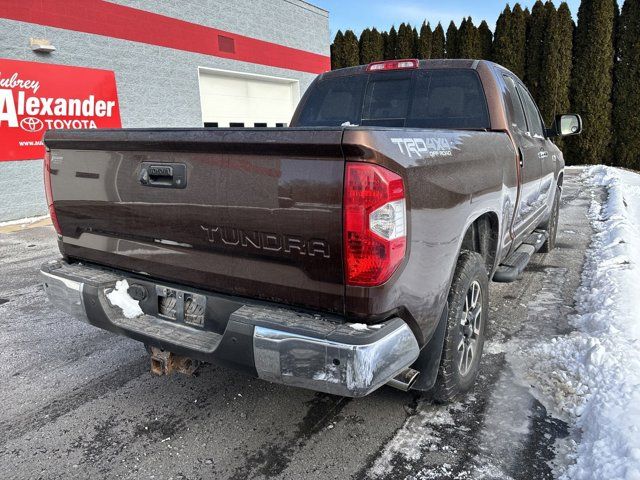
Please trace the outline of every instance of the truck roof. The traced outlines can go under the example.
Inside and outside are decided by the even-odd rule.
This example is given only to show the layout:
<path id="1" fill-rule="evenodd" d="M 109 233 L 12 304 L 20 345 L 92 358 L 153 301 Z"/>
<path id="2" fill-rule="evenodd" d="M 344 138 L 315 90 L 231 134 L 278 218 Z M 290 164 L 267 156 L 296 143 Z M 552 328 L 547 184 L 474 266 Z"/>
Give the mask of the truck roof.
<path id="1" fill-rule="evenodd" d="M 508 71 L 505 67 L 487 60 L 473 59 L 424 59 L 419 61 L 419 69 L 445 69 L 449 68 L 462 69 L 472 69 L 477 70 L 480 65 L 497 67 L 503 70 Z M 329 78 L 354 75 L 365 72 L 369 64 L 343 68 L 325 72 L 319 78 Z"/>
<path id="2" fill-rule="evenodd" d="M 424 59 L 419 61 L 419 69 L 442 69 L 446 68 L 467 69 L 476 69 L 480 63 L 490 64 L 494 63 L 485 60 L 469 59 Z M 331 77 L 346 76 L 365 72 L 369 64 L 359 65 L 360 66 L 349 67 L 328 71 L 322 74 L 321 77 Z"/>

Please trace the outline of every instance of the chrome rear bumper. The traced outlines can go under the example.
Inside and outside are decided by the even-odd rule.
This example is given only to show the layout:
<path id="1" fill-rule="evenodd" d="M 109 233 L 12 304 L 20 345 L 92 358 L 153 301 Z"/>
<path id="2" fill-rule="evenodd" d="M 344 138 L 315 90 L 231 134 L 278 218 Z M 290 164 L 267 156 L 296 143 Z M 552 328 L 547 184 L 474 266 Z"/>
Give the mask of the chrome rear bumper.
<path id="1" fill-rule="evenodd" d="M 409 327 L 401 319 L 394 319 L 389 322 L 392 326 L 388 333 L 371 343 L 359 345 L 352 343 L 332 341 L 293 334 L 289 332 L 255 326 L 253 338 L 255 365 L 259 377 L 268 381 L 317 390 L 338 395 L 358 397 L 365 395 L 385 384 L 409 366 L 417 359 L 419 352 L 418 344 Z M 349 324 L 345 324 L 345 328 L 351 328 Z"/>
<path id="2" fill-rule="evenodd" d="M 201 328 L 147 314 L 131 319 L 126 318 L 118 307 L 112 306 L 106 296 L 117 280 L 128 279 L 130 284 L 142 285 L 152 296 L 159 284 L 155 280 L 134 278 L 127 274 L 90 265 L 68 264 L 61 260 L 43 265 L 41 272 L 46 292 L 52 303 L 73 316 L 94 325 L 166 350 L 207 362 L 221 362 L 234 365 L 267 381 L 351 397 L 364 396 L 390 381 L 414 362 L 419 354 L 419 346 L 413 333 L 406 323 L 398 317 L 373 326 L 341 322 L 337 319 L 318 314 L 314 315 L 276 306 L 249 303 L 244 299 L 202 292 L 206 298 L 207 308 L 215 310 L 219 302 L 229 309 L 229 302 L 237 302 L 237 308 L 232 310 L 223 331 L 206 322 Z"/>

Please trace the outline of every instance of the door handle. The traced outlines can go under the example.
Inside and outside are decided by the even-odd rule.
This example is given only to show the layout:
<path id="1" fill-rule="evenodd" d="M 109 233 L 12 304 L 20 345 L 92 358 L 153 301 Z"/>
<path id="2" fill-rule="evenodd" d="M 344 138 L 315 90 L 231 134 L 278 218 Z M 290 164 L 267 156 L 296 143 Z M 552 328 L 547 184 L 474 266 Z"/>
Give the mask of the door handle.
<path id="1" fill-rule="evenodd" d="M 181 189 L 186 187 L 186 166 L 183 164 L 153 164 L 149 162 L 144 162 L 141 166 L 138 177 L 139 183 L 144 186 L 166 188 L 174 188 Z"/>
<path id="2" fill-rule="evenodd" d="M 521 148 L 519 147 L 517 148 L 519 160 L 519 165 L 522 169 L 523 165 L 523 153 Z"/>

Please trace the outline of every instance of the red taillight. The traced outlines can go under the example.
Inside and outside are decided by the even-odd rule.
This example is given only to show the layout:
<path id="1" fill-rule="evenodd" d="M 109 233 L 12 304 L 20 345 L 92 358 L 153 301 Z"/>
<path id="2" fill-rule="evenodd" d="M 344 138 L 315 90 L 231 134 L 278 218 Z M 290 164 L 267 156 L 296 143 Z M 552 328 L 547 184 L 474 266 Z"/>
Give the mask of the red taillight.
<path id="1" fill-rule="evenodd" d="M 406 248 L 406 211 L 404 182 L 400 176 L 380 166 L 366 163 L 347 163 L 345 176 L 344 199 L 344 212 L 345 276 L 347 285 L 364 286 L 375 286 L 386 282 L 404 259 Z"/>
<path id="2" fill-rule="evenodd" d="M 419 61 L 416 59 L 403 59 L 399 60 L 390 60 L 370 63 L 365 70 L 369 72 L 380 71 L 393 70 L 412 69 L 416 69 L 419 65 Z"/>
<path id="3" fill-rule="evenodd" d="M 53 199 L 51 183 L 51 152 L 47 150 L 45 153 L 44 162 L 44 179 L 46 199 L 51 220 L 56 231 L 61 236 L 61 230 L 58 221 L 54 206 Z"/>

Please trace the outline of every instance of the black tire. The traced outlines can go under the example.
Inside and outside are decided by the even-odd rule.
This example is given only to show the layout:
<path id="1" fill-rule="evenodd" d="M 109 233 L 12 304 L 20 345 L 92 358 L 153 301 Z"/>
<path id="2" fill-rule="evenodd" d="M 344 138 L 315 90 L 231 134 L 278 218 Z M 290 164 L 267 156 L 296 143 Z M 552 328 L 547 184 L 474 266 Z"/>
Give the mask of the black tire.
<path id="1" fill-rule="evenodd" d="M 437 402 L 450 402 L 456 400 L 473 387 L 478 374 L 484 341 L 484 334 L 488 316 L 488 276 L 482 256 L 474 252 L 462 251 L 459 257 L 448 298 L 449 312 L 442 355 L 437 378 L 431 397 Z M 471 309 L 468 298 L 474 288 L 480 288 L 476 302 L 480 309 L 478 313 L 475 308 Z M 469 345 L 474 342 L 472 350 Z"/>
<path id="2" fill-rule="evenodd" d="M 557 185 L 556 189 L 554 201 L 549 219 L 547 222 L 545 229 L 548 234 L 548 238 L 539 250 L 542 253 L 549 253 L 555 248 L 559 218 L 559 214 L 561 194 L 561 187 Z"/>

